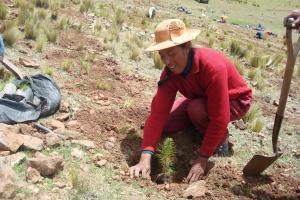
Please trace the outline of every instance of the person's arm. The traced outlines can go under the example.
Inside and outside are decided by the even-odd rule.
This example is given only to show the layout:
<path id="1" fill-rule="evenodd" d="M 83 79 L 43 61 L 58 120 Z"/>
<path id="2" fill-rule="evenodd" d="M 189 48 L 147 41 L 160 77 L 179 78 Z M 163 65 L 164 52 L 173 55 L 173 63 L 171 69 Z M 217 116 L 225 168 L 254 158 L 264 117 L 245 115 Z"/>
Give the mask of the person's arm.
<path id="1" fill-rule="evenodd" d="M 159 87 L 155 96 L 152 101 L 150 114 L 147 119 L 145 125 L 144 129 L 144 133 L 142 147 L 143 150 L 140 159 L 139 163 L 134 166 L 130 167 L 129 171 L 131 179 L 132 177 L 139 177 L 141 173 L 143 178 L 149 178 L 151 171 L 151 158 L 155 151 L 158 143 L 159 143 L 163 129 L 165 125 L 171 110 L 172 106 L 174 102 L 177 91 L 172 85 L 168 82 L 163 85 Z"/>
<path id="2" fill-rule="evenodd" d="M 209 120 L 209 124 L 204 136 L 200 149 L 200 153 L 199 157 L 193 165 L 187 177 L 187 180 L 189 183 L 197 181 L 204 173 L 208 162 L 208 158 L 213 154 L 219 145 L 224 139 L 226 137 L 227 127 L 230 120 L 230 108 L 229 103 L 228 84 L 227 71 L 226 67 L 221 67 L 218 71 L 214 71 L 209 77 L 208 87 L 206 88 L 207 102 L 207 109 Z"/>
<path id="3" fill-rule="evenodd" d="M 297 9 L 293 11 L 288 14 L 284 19 L 284 26 L 287 26 L 287 22 L 289 18 L 294 18 L 295 21 L 293 22 L 292 27 L 293 28 L 297 29 L 298 28 L 300 27 L 300 9 Z"/>

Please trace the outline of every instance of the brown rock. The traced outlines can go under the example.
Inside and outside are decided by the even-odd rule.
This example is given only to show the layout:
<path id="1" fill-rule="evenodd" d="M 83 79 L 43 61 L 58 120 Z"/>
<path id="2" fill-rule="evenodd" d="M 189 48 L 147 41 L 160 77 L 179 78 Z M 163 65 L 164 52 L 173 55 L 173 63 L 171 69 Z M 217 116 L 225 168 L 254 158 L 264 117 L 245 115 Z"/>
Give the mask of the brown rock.
<path id="1" fill-rule="evenodd" d="M 62 140 L 56 133 L 50 133 L 46 134 L 46 142 L 48 146 L 55 146 L 59 145 Z"/>
<path id="2" fill-rule="evenodd" d="M 13 196 L 16 189 L 16 183 L 15 185 L 16 176 L 15 172 L 13 170 L 10 166 L 4 165 L 0 165 L 0 199 L 5 199 L 10 198 Z"/>
<path id="3" fill-rule="evenodd" d="M 115 144 L 109 141 L 107 141 L 106 143 L 105 141 L 104 148 L 107 150 L 113 149 L 115 145 L 113 145 Z"/>
<path id="4" fill-rule="evenodd" d="M 74 150 L 73 148 L 71 153 L 72 157 L 76 158 L 77 159 L 82 159 L 84 155 L 83 151 L 79 150 L 78 148 L 74 148 Z"/>
<path id="5" fill-rule="evenodd" d="M 40 67 L 40 65 L 36 63 L 35 63 L 29 59 L 23 58 L 19 58 L 19 63 L 25 67 L 35 68 L 36 69 Z"/>
<path id="6" fill-rule="evenodd" d="M 108 160 L 102 159 L 100 161 L 96 161 L 95 165 L 96 163 L 96 166 L 101 167 L 105 165 L 106 165 L 107 161 Z"/>
<path id="7" fill-rule="evenodd" d="M 14 126 L 3 125 L 5 124 L 0 124 L 0 150 L 3 151 L 7 151 L 16 152 L 19 148 L 24 142 L 20 134 L 18 134 L 19 130 L 20 129 L 16 129 L 12 127 Z"/>
<path id="8" fill-rule="evenodd" d="M 76 120 L 72 120 L 70 121 L 65 125 L 68 127 L 75 127 L 80 126 L 79 122 Z"/>
<path id="9" fill-rule="evenodd" d="M 13 167 L 26 159 L 26 157 L 25 153 L 21 152 L 18 152 L 18 153 L 10 155 L 3 157 L 3 163 L 8 165 L 12 167 Z"/>
<path id="10" fill-rule="evenodd" d="M 49 176 L 53 175 L 57 172 L 63 168 L 63 157 L 61 156 L 44 156 L 46 157 L 42 157 L 34 158 L 30 159 L 28 163 L 29 166 L 38 170 L 42 176 Z"/>
<path id="11" fill-rule="evenodd" d="M 204 180 L 200 180 L 198 181 L 193 183 L 189 185 L 187 189 L 183 191 L 183 197 L 188 198 L 193 197 L 193 198 L 205 196 L 205 195 L 208 190 L 206 186 L 205 187 L 206 183 Z"/>
<path id="12" fill-rule="evenodd" d="M 93 142 L 89 140 L 72 140 L 71 142 L 74 144 L 78 144 L 87 148 L 87 149 L 91 149 L 96 147 L 94 143 L 95 142 Z"/>
<path id="13" fill-rule="evenodd" d="M 65 121 L 69 119 L 70 118 L 70 114 L 68 113 L 63 114 L 59 115 L 56 119 L 59 121 Z"/>
<path id="14" fill-rule="evenodd" d="M 43 180 L 43 178 L 40 174 L 40 173 L 37 169 L 30 167 L 27 169 L 26 180 L 31 183 L 35 183 L 39 182 Z"/>
<path id="15" fill-rule="evenodd" d="M 0 156 L 6 156 L 10 155 L 10 151 L 0 151 Z"/>
<path id="16" fill-rule="evenodd" d="M 65 128 L 65 127 L 63 123 L 57 120 L 51 120 L 51 124 L 50 124 L 52 128 L 62 130 L 66 129 Z"/>
<path id="17" fill-rule="evenodd" d="M 26 148 L 38 151 L 42 150 L 44 148 L 43 145 L 43 141 L 40 139 L 39 138 L 27 135 L 21 135 L 22 138 L 24 143 L 23 144 Z"/>
<path id="18" fill-rule="evenodd" d="M 71 139 L 76 139 L 80 137 L 82 137 L 82 133 L 76 131 L 66 130 L 55 130 L 54 132 L 60 137 L 66 140 Z"/>
<path id="19" fill-rule="evenodd" d="M 60 106 L 59 111 L 62 112 L 67 112 L 67 114 L 70 110 L 70 104 L 68 102 L 64 101 L 60 104 Z"/>

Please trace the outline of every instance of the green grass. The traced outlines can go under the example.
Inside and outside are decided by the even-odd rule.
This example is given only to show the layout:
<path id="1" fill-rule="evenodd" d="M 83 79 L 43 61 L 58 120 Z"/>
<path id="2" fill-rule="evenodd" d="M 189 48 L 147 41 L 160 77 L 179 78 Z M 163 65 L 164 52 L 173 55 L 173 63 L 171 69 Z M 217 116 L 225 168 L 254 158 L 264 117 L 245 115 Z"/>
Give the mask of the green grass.
<path id="1" fill-rule="evenodd" d="M 2 20 L 6 19 L 7 13 L 8 15 L 8 10 L 6 5 L 1 1 L 0 4 L 0 19 Z"/>
<path id="2" fill-rule="evenodd" d="M 243 118 L 244 121 L 247 122 L 251 122 L 255 119 L 258 118 L 259 114 L 261 111 L 261 109 L 258 103 L 253 103 L 255 104 L 252 104 L 249 110 Z"/>
<path id="3" fill-rule="evenodd" d="M 17 27 L 14 27 L 4 31 L 3 36 L 4 41 L 6 45 L 11 46 L 13 46 L 21 37 L 21 35 Z"/>

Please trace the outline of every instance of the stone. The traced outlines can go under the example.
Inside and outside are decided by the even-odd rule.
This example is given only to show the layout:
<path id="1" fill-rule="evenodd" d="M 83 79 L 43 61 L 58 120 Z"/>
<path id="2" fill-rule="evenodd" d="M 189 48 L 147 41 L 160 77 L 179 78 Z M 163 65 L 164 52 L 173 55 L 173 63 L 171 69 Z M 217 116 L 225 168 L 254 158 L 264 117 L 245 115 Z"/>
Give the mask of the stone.
<path id="1" fill-rule="evenodd" d="M 70 114 L 69 113 L 65 113 L 60 115 L 56 118 L 58 121 L 62 121 L 60 122 L 68 120 L 70 118 Z"/>
<path id="2" fill-rule="evenodd" d="M 99 161 L 97 161 L 95 162 L 96 166 L 101 167 L 105 165 L 106 165 L 107 161 L 108 160 L 102 159 Z"/>
<path id="3" fill-rule="evenodd" d="M 74 144 L 78 144 L 87 148 L 88 149 L 92 149 L 96 147 L 94 143 L 95 142 L 93 142 L 89 140 L 72 140 L 71 142 Z"/>
<path id="4" fill-rule="evenodd" d="M 44 157 L 39 157 L 30 159 L 28 163 L 29 166 L 38 170 L 42 176 L 49 176 L 53 175 L 63 168 L 63 161 L 64 161 L 62 156 L 46 156 Z"/>
<path id="5" fill-rule="evenodd" d="M 40 192 L 40 190 L 37 186 L 33 185 L 30 185 L 26 188 L 29 190 L 33 193 L 36 194 Z"/>
<path id="6" fill-rule="evenodd" d="M 46 134 L 46 140 L 47 146 L 58 146 L 62 141 L 62 139 L 55 133 L 51 132 L 51 133 Z"/>
<path id="7" fill-rule="evenodd" d="M 40 139 L 39 138 L 27 135 L 21 135 L 24 143 L 23 144 L 26 148 L 38 151 L 40 151 L 44 148 L 43 143 L 44 142 Z"/>
<path id="8" fill-rule="evenodd" d="M 187 189 L 183 191 L 183 197 L 188 198 L 192 198 L 190 197 L 195 198 L 205 196 L 205 195 L 208 190 L 206 186 L 205 187 L 206 183 L 204 180 L 200 180 L 198 181 L 193 183 L 189 185 Z"/>
<path id="9" fill-rule="evenodd" d="M 115 145 L 113 145 L 115 144 L 109 141 L 107 141 L 106 143 L 105 141 L 104 148 L 107 150 L 113 149 Z"/>
<path id="10" fill-rule="evenodd" d="M 37 169 L 30 167 L 28 167 L 26 175 L 26 180 L 31 183 L 35 183 L 40 182 L 44 179 L 43 178 L 40 174 L 40 173 Z"/>
<path id="11" fill-rule="evenodd" d="M 108 140 L 109 142 L 116 143 L 117 139 L 114 137 L 109 137 Z"/>
<path id="12" fill-rule="evenodd" d="M 72 120 L 68 122 L 67 122 L 66 126 L 69 127 L 74 127 L 79 126 L 79 122 L 76 120 Z"/>
<path id="13" fill-rule="evenodd" d="M 54 131 L 58 136 L 66 140 L 71 139 L 76 139 L 83 136 L 82 133 L 76 131 L 66 130 L 56 130 L 58 131 Z"/>
<path id="14" fill-rule="evenodd" d="M 244 130 L 248 127 L 247 126 L 242 119 L 239 120 L 234 123 L 234 124 L 237 129 Z"/>
<path id="15" fill-rule="evenodd" d="M 19 148 L 24 142 L 21 136 L 16 130 L 11 127 L 7 125 L 0 124 L 0 149 L 1 151 L 5 151 L 16 152 Z"/>
<path id="16" fill-rule="evenodd" d="M 66 187 L 68 185 L 66 183 L 62 182 L 55 182 L 54 185 L 55 186 L 61 189 Z"/>
<path id="17" fill-rule="evenodd" d="M 15 185 L 16 178 L 16 174 L 10 166 L 6 165 L 0 165 L 0 199 L 7 199 L 13 197 L 14 194 L 16 189 L 16 183 Z"/>
<path id="18" fill-rule="evenodd" d="M 6 164 L 12 167 L 13 167 L 26 159 L 26 157 L 25 153 L 21 152 L 18 152 L 18 153 L 10 155 L 3 157 L 4 164 Z"/>
<path id="19" fill-rule="evenodd" d="M 40 65 L 36 63 L 35 63 L 29 59 L 23 58 L 19 58 L 19 63 L 25 67 L 35 68 L 36 69 L 40 67 Z"/>
<path id="20" fill-rule="evenodd" d="M 64 101 L 60 104 L 60 106 L 59 111 L 62 112 L 66 112 L 66 113 L 70 112 L 70 104 L 68 102 Z"/>
<path id="21" fill-rule="evenodd" d="M 71 153 L 72 157 L 76 158 L 77 159 L 82 159 L 84 155 L 83 151 L 79 150 L 78 148 L 74 148 L 74 150 L 73 148 Z"/>
<path id="22" fill-rule="evenodd" d="M 54 129 L 64 130 L 65 129 L 65 125 L 60 121 L 56 120 L 51 120 L 50 126 Z"/>
<path id="23" fill-rule="evenodd" d="M 0 156 L 6 156 L 10 155 L 10 151 L 0 151 Z"/>

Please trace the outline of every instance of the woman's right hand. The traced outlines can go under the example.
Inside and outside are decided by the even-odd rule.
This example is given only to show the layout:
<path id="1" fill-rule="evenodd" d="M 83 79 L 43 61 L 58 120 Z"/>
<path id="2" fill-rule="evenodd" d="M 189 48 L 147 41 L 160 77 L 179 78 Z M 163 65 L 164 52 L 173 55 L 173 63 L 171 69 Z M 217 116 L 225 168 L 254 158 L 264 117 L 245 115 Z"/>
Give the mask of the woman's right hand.
<path id="1" fill-rule="evenodd" d="M 150 178 L 151 168 L 151 156 L 150 154 L 146 154 L 142 153 L 141 156 L 139 163 L 131 167 L 130 166 L 129 173 L 131 178 L 137 177 L 141 176 L 139 175 L 141 174 L 143 178 Z"/>

